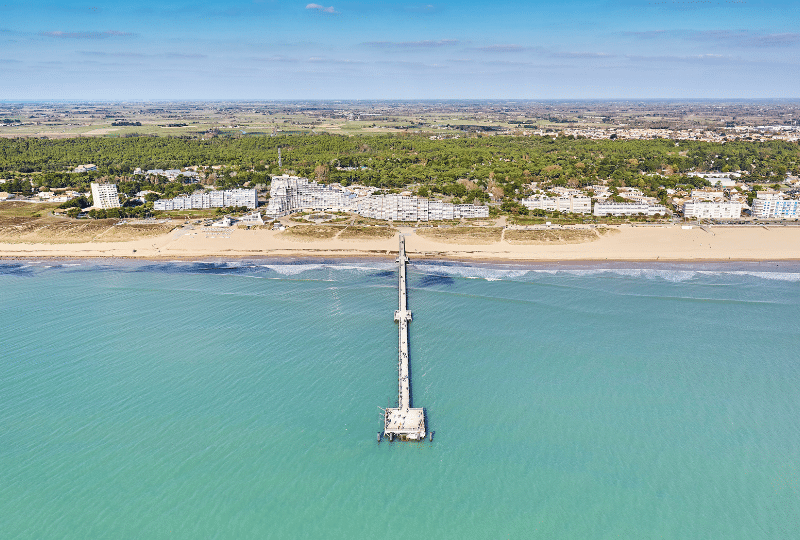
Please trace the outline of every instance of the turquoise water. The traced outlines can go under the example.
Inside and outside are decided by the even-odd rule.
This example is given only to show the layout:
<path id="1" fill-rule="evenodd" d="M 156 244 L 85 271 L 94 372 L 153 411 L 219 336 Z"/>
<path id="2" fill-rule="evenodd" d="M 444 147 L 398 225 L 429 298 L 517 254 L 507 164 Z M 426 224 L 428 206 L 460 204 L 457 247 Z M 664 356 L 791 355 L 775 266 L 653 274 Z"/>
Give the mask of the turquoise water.
<path id="1" fill-rule="evenodd" d="M 396 268 L 390 261 L 276 261 L 188 263 L 0 262 L 0 538 L 375 538 L 421 534 L 432 538 L 679 539 L 783 539 L 800 537 L 800 317 L 800 265 L 780 263 L 713 265 L 490 265 L 417 262 L 409 266 L 413 406 L 426 407 L 433 443 L 376 443 L 381 407 L 396 401 Z"/>

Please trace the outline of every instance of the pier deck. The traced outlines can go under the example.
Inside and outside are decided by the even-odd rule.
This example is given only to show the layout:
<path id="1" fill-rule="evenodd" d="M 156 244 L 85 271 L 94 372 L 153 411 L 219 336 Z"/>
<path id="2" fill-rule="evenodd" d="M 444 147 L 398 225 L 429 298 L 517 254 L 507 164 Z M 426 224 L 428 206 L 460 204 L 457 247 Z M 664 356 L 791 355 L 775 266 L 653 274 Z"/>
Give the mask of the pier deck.
<path id="1" fill-rule="evenodd" d="M 409 365 L 408 324 L 412 319 L 411 313 L 407 308 L 406 267 L 408 260 L 405 251 L 404 239 L 401 234 L 397 261 L 399 266 L 399 307 L 394 316 L 395 321 L 398 322 L 399 330 L 398 383 L 398 408 L 386 408 L 384 416 L 384 434 L 392 439 L 395 435 L 401 440 L 420 440 L 425 438 L 426 433 L 424 408 L 411 408 L 411 390 Z"/>

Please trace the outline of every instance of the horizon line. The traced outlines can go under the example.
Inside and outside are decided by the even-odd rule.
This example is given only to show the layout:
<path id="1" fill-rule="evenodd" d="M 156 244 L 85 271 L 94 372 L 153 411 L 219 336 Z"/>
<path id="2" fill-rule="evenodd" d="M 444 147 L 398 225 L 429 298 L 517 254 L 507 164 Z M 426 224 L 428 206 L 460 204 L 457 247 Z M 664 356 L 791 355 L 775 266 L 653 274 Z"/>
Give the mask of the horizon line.
<path id="1" fill-rule="evenodd" d="M 800 101 L 799 97 L 759 97 L 755 98 L 741 97 L 625 97 L 603 98 L 588 97 L 584 98 L 453 98 L 300 98 L 112 98 L 74 98 L 60 99 L 52 98 L 30 99 L 0 99 L 0 103 L 14 104 L 19 103 L 147 103 L 151 102 L 168 103 L 227 102 L 279 102 L 286 103 L 309 102 L 425 102 L 436 101 L 459 102 L 496 102 L 500 101 L 525 102 L 559 101 L 570 102 L 656 101 Z"/>

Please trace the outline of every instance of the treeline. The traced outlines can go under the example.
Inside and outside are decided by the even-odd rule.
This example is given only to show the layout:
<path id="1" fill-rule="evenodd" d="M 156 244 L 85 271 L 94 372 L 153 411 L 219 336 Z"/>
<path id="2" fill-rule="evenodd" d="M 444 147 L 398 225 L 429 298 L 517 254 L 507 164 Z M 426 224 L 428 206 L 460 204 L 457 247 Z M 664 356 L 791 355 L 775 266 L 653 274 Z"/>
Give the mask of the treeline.
<path id="1" fill-rule="evenodd" d="M 660 139 L 650 140 L 593 140 L 568 137 L 510 137 L 502 136 L 433 140 L 419 135 L 368 135 L 350 136 L 324 134 L 308 135 L 217 137 L 207 140 L 172 137 L 84 138 L 57 140 L 26 138 L 0 140 L 0 172 L 63 174 L 49 182 L 75 184 L 61 172 L 83 163 L 95 163 L 99 170 L 84 177 L 86 184 L 95 177 L 129 178 L 134 168 L 181 168 L 193 165 L 225 165 L 214 181 L 220 187 L 235 187 L 246 182 L 265 183 L 270 175 L 289 172 L 327 182 L 356 183 L 385 188 L 403 188 L 411 184 L 426 186 L 430 191 L 463 196 L 491 191 L 497 195 L 514 196 L 524 195 L 530 182 L 544 182 L 553 186 L 585 186 L 609 179 L 613 185 L 637 187 L 648 193 L 681 185 L 702 185 L 706 182 L 686 175 L 689 171 L 747 171 L 750 180 L 767 185 L 782 181 L 788 171 L 800 175 L 800 150 L 797 143 L 778 141 L 765 142 L 733 141 L 722 143 Z M 476 186 L 463 192 L 458 179 L 468 179 Z M 282 169 L 277 168 L 279 146 L 282 154 Z"/>

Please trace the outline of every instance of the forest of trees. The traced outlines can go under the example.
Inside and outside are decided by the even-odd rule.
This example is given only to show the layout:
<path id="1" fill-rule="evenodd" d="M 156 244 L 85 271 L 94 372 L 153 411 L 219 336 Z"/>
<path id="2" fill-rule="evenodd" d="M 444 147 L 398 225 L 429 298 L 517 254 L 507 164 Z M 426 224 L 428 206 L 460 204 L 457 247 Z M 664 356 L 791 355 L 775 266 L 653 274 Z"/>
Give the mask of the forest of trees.
<path id="1" fill-rule="evenodd" d="M 530 181 L 545 182 L 553 186 L 585 186 L 609 179 L 613 185 L 637 187 L 654 196 L 663 189 L 683 185 L 704 185 L 703 180 L 685 175 L 691 171 L 746 171 L 749 181 L 770 185 L 782 181 L 787 172 L 800 175 L 800 148 L 797 143 L 737 141 L 722 143 L 668 140 L 593 140 L 568 137 L 520 137 L 490 136 L 440 140 L 414 135 L 371 135 L 349 136 L 321 134 L 305 135 L 218 137 L 208 140 L 174 137 L 78 138 L 57 140 L 29 138 L 0 139 L 0 176 L 13 179 L 27 176 L 38 186 L 87 188 L 93 178 L 106 177 L 119 181 L 121 192 L 129 193 L 147 186 L 132 176 L 134 168 L 179 168 L 195 165 L 224 165 L 213 180 L 218 187 L 235 187 L 247 183 L 268 183 L 269 175 L 290 172 L 325 182 L 358 183 L 376 187 L 401 188 L 416 184 L 421 193 L 439 192 L 468 200 L 485 197 L 488 190 L 497 196 L 516 197 L 527 194 Z M 96 163 L 98 171 L 79 174 L 65 173 L 81 163 Z M 175 183 L 161 188 L 169 196 L 195 188 Z M 277 167 L 279 146 L 282 154 L 282 170 Z M 471 189 L 466 187 L 457 179 L 470 179 Z"/>

